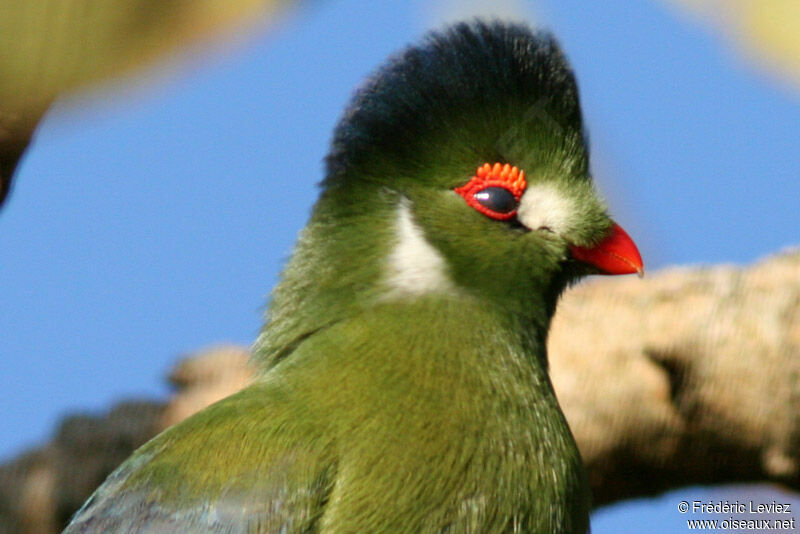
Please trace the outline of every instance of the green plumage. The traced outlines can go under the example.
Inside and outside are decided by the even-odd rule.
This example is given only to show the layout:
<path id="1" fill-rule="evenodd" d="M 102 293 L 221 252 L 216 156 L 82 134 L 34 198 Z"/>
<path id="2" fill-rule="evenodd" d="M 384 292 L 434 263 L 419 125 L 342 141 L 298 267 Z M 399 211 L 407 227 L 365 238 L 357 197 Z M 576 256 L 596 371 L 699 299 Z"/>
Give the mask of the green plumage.
<path id="1" fill-rule="evenodd" d="M 552 39 L 515 25 L 476 23 L 456 26 L 395 57 L 359 91 L 335 133 L 323 193 L 272 298 L 267 324 L 255 347 L 255 362 L 262 371 L 254 384 L 156 436 L 113 474 L 76 516 L 67 532 L 486 532 L 584 533 L 588 528 L 589 490 L 580 456 L 549 383 L 545 345 L 550 319 L 560 292 L 588 269 L 569 258 L 568 246 L 596 244 L 612 224 L 592 188 L 574 78 Z M 560 233 L 494 220 L 470 208 L 453 190 L 467 182 L 481 163 L 507 161 L 525 170 L 530 188 L 542 184 L 563 196 L 577 213 L 568 230 Z M 422 258 L 395 258 L 409 241 Z"/>

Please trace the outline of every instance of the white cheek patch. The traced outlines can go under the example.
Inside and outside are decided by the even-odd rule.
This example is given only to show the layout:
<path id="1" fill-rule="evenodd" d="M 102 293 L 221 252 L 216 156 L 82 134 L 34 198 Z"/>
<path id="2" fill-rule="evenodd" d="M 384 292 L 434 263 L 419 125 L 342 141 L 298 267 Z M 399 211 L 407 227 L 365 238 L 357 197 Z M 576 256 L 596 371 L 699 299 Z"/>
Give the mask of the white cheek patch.
<path id="1" fill-rule="evenodd" d="M 520 200 L 517 217 L 520 222 L 531 230 L 548 229 L 554 233 L 564 235 L 574 228 L 576 222 L 576 207 L 573 200 L 562 193 L 554 186 L 546 184 L 531 184 L 526 190 Z"/>
<path id="2" fill-rule="evenodd" d="M 388 271 L 387 282 L 394 295 L 418 295 L 438 291 L 448 291 L 453 289 L 453 285 L 447 274 L 446 262 L 439 252 L 427 241 L 422 230 L 415 222 L 407 199 L 403 198 L 399 203 L 398 214 L 395 227 L 396 235 L 396 243 L 388 258 Z"/>

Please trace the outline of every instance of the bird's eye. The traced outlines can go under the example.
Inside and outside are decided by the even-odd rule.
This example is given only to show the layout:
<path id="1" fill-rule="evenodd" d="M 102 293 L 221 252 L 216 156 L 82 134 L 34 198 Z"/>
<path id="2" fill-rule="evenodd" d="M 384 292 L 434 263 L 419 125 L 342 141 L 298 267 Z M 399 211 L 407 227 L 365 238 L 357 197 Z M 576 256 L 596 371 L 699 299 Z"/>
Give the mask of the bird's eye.
<path id="1" fill-rule="evenodd" d="M 518 203 L 512 192 L 503 187 L 494 186 L 481 190 L 474 194 L 475 200 L 486 208 L 496 213 L 507 214 L 517 210 Z"/>
<path id="2" fill-rule="evenodd" d="M 515 217 L 520 199 L 527 186 L 524 172 L 508 164 L 497 163 L 493 165 L 486 163 L 477 169 L 476 173 L 468 183 L 461 187 L 456 188 L 455 192 L 462 196 L 470 207 L 489 217 L 498 220 L 509 220 Z"/>

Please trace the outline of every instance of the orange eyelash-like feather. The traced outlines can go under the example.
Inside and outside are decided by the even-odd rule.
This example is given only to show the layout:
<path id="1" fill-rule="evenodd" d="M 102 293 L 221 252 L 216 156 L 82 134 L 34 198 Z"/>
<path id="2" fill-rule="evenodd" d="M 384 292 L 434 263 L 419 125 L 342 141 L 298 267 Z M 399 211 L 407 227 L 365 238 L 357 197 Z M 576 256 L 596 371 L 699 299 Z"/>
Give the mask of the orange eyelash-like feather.
<path id="1" fill-rule="evenodd" d="M 524 172 L 517 167 L 509 164 L 494 163 L 494 164 L 485 163 L 477 169 L 476 173 L 468 183 L 461 187 L 455 188 L 455 192 L 462 196 L 471 207 L 492 218 L 504 220 L 513 218 L 517 211 L 501 214 L 490 210 L 477 201 L 475 194 L 489 187 L 502 187 L 510 191 L 518 202 L 527 187 L 527 183 Z"/>

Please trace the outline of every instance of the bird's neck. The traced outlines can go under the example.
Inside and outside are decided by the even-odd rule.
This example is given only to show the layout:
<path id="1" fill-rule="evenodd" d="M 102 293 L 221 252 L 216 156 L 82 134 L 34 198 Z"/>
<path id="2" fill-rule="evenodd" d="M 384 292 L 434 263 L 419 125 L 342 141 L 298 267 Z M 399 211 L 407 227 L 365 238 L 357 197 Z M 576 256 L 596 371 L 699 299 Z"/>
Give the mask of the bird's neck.
<path id="1" fill-rule="evenodd" d="M 315 208 L 310 221 L 301 233 L 293 254 L 272 294 L 266 325 L 256 345 L 256 361 L 265 371 L 290 353 L 298 343 L 319 330 L 348 318 L 367 313 L 373 308 L 395 300 L 402 302 L 429 296 L 472 299 L 501 316 L 508 329 L 534 345 L 544 347 L 548 329 L 558 291 L 520 291 L 510 297 L 496 298 L 491 294 L 478 294 L 460 287 L 449 278 L 444 261 L 425 239 L 421 229 L 408 219 L 410 211 L 402 197 L 395 192 L 378 187 L 362 194 L 369 197 L 369 202 L 327 197 L 340 195 L 337 191 L 326 191 Z M 543 349 L 528 352 L 537 355 L 546 369 L 546 357 Z M 416 264 L 406 264 L 403 259 L 414 256 Z"/>

